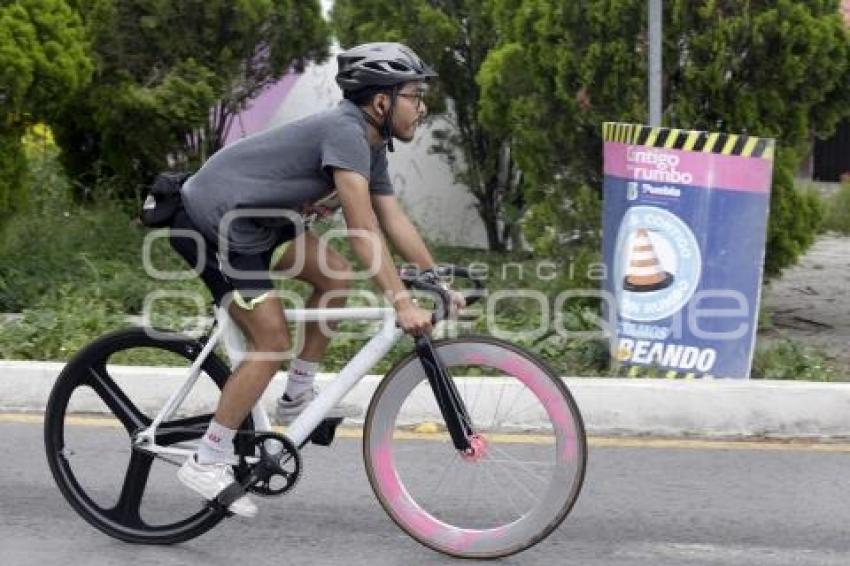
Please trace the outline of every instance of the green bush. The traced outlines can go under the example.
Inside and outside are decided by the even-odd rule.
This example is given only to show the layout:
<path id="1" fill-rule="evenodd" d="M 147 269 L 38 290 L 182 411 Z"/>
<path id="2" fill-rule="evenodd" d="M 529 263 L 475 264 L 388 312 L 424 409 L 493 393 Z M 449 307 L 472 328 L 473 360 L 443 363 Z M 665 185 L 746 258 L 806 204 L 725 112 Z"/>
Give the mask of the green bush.
<path id="1" fill-rule="evenodd" d="M 12 133 L 4 132 L 0 135 L 0 228 L 10 214 L 20 208 L 24 201 L 24 193 L 23 189 L 26 170 L 26 164 L 20 144 L 19 130 L 15 129 Z M 3 119 L 0 115 L 0 130 L 4 129 Z"/>
<path id="2" fill-rule="evenodd" d="M 850 235 L 850 178 L 841 184 L 841 186 L 838 191 L 827 199 L 826 208 L 826 212 L 823 225 L 824 229 L 834 231 L 846 235 Z"/>
<path id="3" fill-rule="evenodd" d="M 751 377 L 757 379 L 821 381 L 837 381 L 841 378 L 836 368 L 823 353 L 815 349 L 804 346 L 797 342 L 790 340 L 786 340 L 757 348 L 754 358 Z"/>
<path id="4" fill-rule="evenodd" d="M 87 53 L 87 38 L 78 14 L 65 0 L 0 1 L 0 220 L 20 210 L 26 201 L 26 195 L 24 191 L 26 162 L 21 140 L 28 126 L 39 121 L 55 119 L 58 112 L 71 97 L 89 82 L 92 71 L 92 63 Z"/>
<path id="5" fill-rule="evenodd" d="M 824 211 L 820 198 L 812 191 L 799 191 L 795 185 L 794 176 L 797 161 L 794 156 L 780 149 L 774 167 L 773 185 L 771 191 L 764 271 L 767 278 L 778 276 L 783 269 L 796 263 L 798 258 L 813 242 L 821 226 Z"/>
<path id="6" fill-rule="evenodd" d="M 73 208 L 30 211 L 10 221 L 0 245 L 0 311 L 17 312 L 41 302 L 41 298 L 53 294 L 56 287 L 67 283 L 78 289 L 107 287 L 119 278 L 130 284 L 134 282 L 133 265 L 140 263 L 139 253 L 142 241 L 141 231 L 130 224 L 130 219 L 117 207 L 106 203 L 90 209 Z M 104 297 L 124 303 L 124 289 L 113 289 L 113 294 L 100 293 Z"/>
<path id="7" fill-rule="evenodd" d="M 162 288 L 206 292 L 198 280 L 159 282 L 146 274 L 142 262 L 142 250 L 146 231 L 133 221 L 133 214 L 126 205 L 103 197 L 85 207 L 73 203 L 70 185 L 59 166 L 55 147 L 30 154 L 27 192 L 31 195 L 27 207 L 7 223 L 0 239 L 0 312 L 19 312 L 38 304 L 60 287 L 70 285 L 77 294 L 98 296 L 120 305 L 123 313 L 136 314 L 141 312 L 145 296 L 151 291 Z M 157 239 L 152 248 L 152 258 L 158 270 L 182 270 L 187 268 L 164 239 Z"/>
<path id="8" fill-rule="evenodd" d="M 67 360 L 78 350 L 97 336 L 127 325 L 119 304 L 101 296 L 78 293 L 72 284 L 68 284 L 52 291 L 51 296 L 24 310 L 20 320 L 0 325 L 0 355 L 5 359 L 48 360 Z"/>

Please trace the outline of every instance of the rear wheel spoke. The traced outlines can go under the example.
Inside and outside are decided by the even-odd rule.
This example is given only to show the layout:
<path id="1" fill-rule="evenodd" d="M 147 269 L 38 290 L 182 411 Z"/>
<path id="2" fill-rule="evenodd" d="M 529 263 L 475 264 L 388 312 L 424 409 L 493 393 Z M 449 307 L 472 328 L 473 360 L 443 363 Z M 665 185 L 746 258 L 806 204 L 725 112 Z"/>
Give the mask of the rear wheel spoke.
<path id="1" fill-rule="evenodd" d="M 147 485 L 153 460 L 153 456 L 133 449 L 118 502 L 111 512 L 123 525 L 142 525 L 140 513 L 141 502 Z"/>
<path id="2" fill-rule="evenodd" d="M 129 434 L 143 428 L 151 422 L 124 393 L 111 377 L 107 373 L 104 366 L 99 367 L 90 367 L 88 383 L 115 416 L 122 424 Z"/>

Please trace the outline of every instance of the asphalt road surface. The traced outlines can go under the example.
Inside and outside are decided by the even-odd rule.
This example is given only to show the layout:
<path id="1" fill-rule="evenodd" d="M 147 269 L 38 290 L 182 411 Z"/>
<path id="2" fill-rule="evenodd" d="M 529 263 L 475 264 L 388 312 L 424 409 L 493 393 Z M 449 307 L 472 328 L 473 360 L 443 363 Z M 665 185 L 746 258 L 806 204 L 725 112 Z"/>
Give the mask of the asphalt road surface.
<path id="1" fill-rule="evenodd" d="M 779 565 L 846 566 L 850 561 L 850 445 L 790 445 L 595 439 L 591 443 L 586 481 L 577 505 L 561 527 L 537 546 L 498 564 L 606 566 L 621 565 Z M 254 520 L 231 518 L 198 539 L 170 547 L 130 545 L 107 537 L 80 519 L 57 490 L 45 461 L 39 417 L 0 414 L 0 564 L 5 566 L 98 565 L 235 565 L 246 564 L 389 565 L 468 564 L 439 555 L 410 539 L 386 516 L 372 494 L 362 464 L 358 439 L 340 438 L 331 448 L 311 447 L 304 450 L 305 476 L 294 491 L 282 497 L 260 500 L 260 515 Z M 81 427 L 80 436 L 97 443 L 103 427 Z M 186 495 L 175 481 L 168 485 L 176 498 Z M 170 470 L 164 482 L 174 479 Z"/>

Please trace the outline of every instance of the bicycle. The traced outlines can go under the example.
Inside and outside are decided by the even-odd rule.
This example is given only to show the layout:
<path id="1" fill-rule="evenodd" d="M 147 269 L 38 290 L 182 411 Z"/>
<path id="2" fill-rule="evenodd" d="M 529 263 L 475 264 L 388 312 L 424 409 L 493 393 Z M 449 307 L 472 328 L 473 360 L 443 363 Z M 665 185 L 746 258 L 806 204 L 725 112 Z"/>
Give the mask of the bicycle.
<path id="1" fill-rule="evenodd" d="M 220 308 L 208 333 L 196 340 L 179 333 L 136 327 L 107 334 L 80 350 L 63 369 L 51 393 L 45 416 L 45 445 L 50 469 L 64 497 L 85 520 L 108 535 L 131 543 L 174 544 L 203 534 L 229 515 L 227 505 L 246 491 L 267 497 L 291 491 L 302 473 L 301 451 L 308 442 L 330 445 L 339 422 L 323 418 L 402 337 L 392 308 L 345 308 L 337 309 L 284 309 L 287 321 L 328 320 L 382 320 L 380 329 L 282 434 L 276 433 L 260 402 L 239 429 L 234 445 L 240 463 L 234 467 L 238 483 L 212 501 L 197 502 L 197 496 L 176 485 L 175 469 L 193 450 L 213 415 L 189 399 L 199 386 L 222 388 L 231 371 L 213 350 L 222 340 L 234 368 L 243 355 L 238 329 Z M 564 382 L 537 357 L 510 343 L 488 336 L 466 336 L 450 339 L 416 338 L 414 350 L 395 364 L 377 386 L 364 419 L 362 446 L 368 480 L 381 506 L 401 529 L 426 547 L 460 558 L 495 558 L 517 553 L 541 541 L 559 526 L 571 510 L 579 494 L 585 473 L 587 448 L 582 416 Z M 133 360 L 151 360 L 150 353 L 161 363 L 190 365 L 164 406 L 145 409 L 131 399 L 141 388 L 132 387 Z M 90 410 L 93 402 L 108 410 L 121 425 L 98 428 L 110 441 L 76 438 L 79 410 Z M 434 323 L 447 319 L 449 300 L 444 289 L 412 272 L 401 272 L 406 287 L 435 296 Z M 468 278 L 476 287 L 469 304 L 482 296 L 483 285 L 465 269 L 444 266 L 440 275 Z M 184 374 L 163 367 L 162 380 Z M 94 453 L 95 462 L 84 459 L 87 449 Z"/>

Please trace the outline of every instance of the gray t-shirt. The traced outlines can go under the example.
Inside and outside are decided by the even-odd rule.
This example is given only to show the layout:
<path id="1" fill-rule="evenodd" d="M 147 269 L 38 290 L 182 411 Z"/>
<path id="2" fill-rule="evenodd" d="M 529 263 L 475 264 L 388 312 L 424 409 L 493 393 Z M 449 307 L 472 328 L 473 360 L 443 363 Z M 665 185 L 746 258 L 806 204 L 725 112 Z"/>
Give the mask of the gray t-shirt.
<path id="1" fill-rule="evenodd" d="M 244 138 L 218 151 L 184 184 L 182 191 L 183 201 L 188 215 L 206 237 L 217 243 L 222 235 L 226 237 L 231 250 L 241 253 L 259 253 L 274 246 L 287 219 L 279 214 L 269 217 L 269 210 L 284 209 L 300 214 L 321 199 L 327 199 L 334 192 L 333 169 L 340 168 L 359 173 L 368 179 L 371 194 L 394 194 L 389 177 L 385 144 L 370 148 L 367 136 L 367 124 L 361 110 L 350 101 L 344 100 L 333 109 Z M 233 214 L 241 209 L 260 209 L 260 213 L 248 211 Z M 222 222 L 226 215 L 230 221 L 226 229 Z"/>

